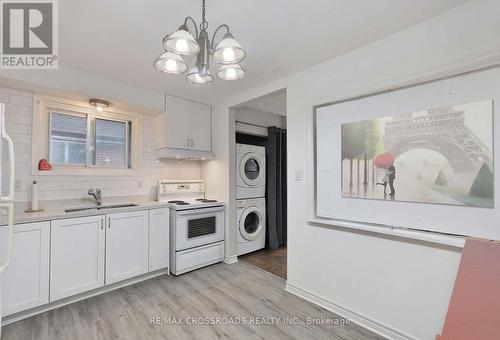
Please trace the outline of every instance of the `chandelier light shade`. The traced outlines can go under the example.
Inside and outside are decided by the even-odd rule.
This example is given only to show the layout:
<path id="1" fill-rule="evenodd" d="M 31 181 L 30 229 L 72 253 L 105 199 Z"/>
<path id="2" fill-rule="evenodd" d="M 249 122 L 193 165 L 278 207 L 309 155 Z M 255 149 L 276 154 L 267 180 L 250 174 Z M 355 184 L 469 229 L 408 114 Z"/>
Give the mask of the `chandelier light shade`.
<path id="1" fill-rule="evenodd" d="M 208 70 L 206 71 L 204 75 L 199 71 L 197 66 L 196 66 L 191 69 L 186 77 L 187 80 L 192 83 L 198 85 L 208 85 L 212 83 L 214 79 L 213 77 Z"/>
<path id="2" fill-rule="evenodd" d="M 245 51 L 241 48 L 240 44 L 234 39 L 230 33 L 227 33 L 224 38 L 217 46 L 214 52 L 214 59 L 221 64 L 236 64 L 240 62 L 244 59 L 246 55 Z"/>
<path id="3" fill-rule="evenodd" d="M 170 74 L 179 74 L 184 73 L 187 69 L 187 65 L 180 55 L 168 51 L 160 55 L 154 63 L 154 67 L 158 70 Z"/>
<path id="4" fill-rule="evenodd" d="M 195 55 L 200 51 L 200 47 L 197 42 L 189 32 L 185 28 L 184 24 L 181 28 L 173 33 L 167 36 L 164 40 L 164 48 L 168 51 L 181 55 Z"/>
<path id="5" fill-rule="evenodd" d="M 163 40 L 163 46 L 166 51 L 157 58 L 154 63 L 154 67 L 158 70 L 168 74 L 181 74 L 187 71 L 188 67 L 182 56 L 190 56 L 195 57 L 194 65 L 187 74 L 186 79 L 193 84 L 202 85 L 207 85 L 213 83 L 214 78 L 210 72 L 210 66 L 211 56 L 218 63 L 222 65 L 217 72 L 217 77 L 222 80 L 236 80 L 245 77 L 245 70 L 238 64 L 246 57 L 246 53 L 235 39 L 231 33 L 228 25 L 223 24 L 217 27 L 214 32 L 210 41 L 208 33 L 208 23 L 206 20 L 205 0 L 202 0 L 202 23 L 198 26 L 192 17 L 186 17 L 183 23 L 178 30 L 166 36 Z M 215 41 L 217 34 L 220 30 L 225 30 L 222 40 L 217 43 Z"/>
<path id="6" fill-rule="evenodd" d="M 237 64 L 232 64 L 234 65 L 223 65 L 219 70 L 217 73 L 217 77 L 222 80 L 235 80 L 243 78 L 245 74 L 245 72 L 241 67 L 241 66 Z"/>

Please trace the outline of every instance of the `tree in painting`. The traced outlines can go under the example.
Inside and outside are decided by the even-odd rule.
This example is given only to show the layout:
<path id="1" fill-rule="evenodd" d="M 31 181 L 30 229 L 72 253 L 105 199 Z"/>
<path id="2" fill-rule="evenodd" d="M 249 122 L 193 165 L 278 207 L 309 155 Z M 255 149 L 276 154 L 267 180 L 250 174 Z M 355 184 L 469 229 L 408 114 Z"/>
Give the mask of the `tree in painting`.
<path id="1" fill-rule="evenodd" d="M 377 128 L 377 124 L 373 121 L 364 121 L 357 124 L 344 124 L 342 127 L 342 141 L 346 140 L 349 142 L 342 146 L 342 160 L 349 162 L 349 172 L 348 176 L 349 180 L 349 188 L 351 192 L 354 185 L 353 178 L 353 165 L 355 159 L 360 169 L 360 162 L 363 161 L 363 184 L 365 187 L 368 183 L 369 172 L 368 165 L 368 160 L 373 158 L 377 152 L 379 147 L 380 139 L 379 133 Z M 359 176 L 359 170 L 357 175 Z M 358 183 L 360 182 L 358 177 Z"/>

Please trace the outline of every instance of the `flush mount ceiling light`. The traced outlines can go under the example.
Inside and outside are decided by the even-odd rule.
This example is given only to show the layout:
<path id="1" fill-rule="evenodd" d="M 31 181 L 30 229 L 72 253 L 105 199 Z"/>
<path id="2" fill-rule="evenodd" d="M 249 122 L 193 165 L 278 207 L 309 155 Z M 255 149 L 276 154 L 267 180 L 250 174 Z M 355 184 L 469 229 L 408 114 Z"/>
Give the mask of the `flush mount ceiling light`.
<path id="1" fill-rule="evenodd" d="M 102 112 L 104 108 L 108 108 L 110 105 L 110 103 L 108 101 L 100 99 L 93 98 L 89 100 L 89 104 L 93 106 L 95 106 L 97 111 Z"/>
<path id="2" fill-rule="evenodd" d="M 179 74 L 183 73 L 188 69 L 187 64 L 181 56 L 196 56 L 196 60 L 194 65 L 187 74 L 186 79 L 193 84 L 203 85 L 207 85 L 212 83 L 214 79 L 209 70 L 210 66 L 210 57 L 213 56 L 218 63 L 222 65 L 217 72 L 217 78 L 224 80 L 234 80 L 244 78 L 245 72 L 239 64 L 246 56 L 245 52 L 230 32 L 229 26 L 223 24 L 216 28 L 211 40 L 209 39 L 208 28 L 208 23 L 205 17 L 205 0 L 202 0 L 202 23 L 198 26 L 193 18 L 189 16 L 185 18 L 184 23 L 180 26 L 178 30 L 166 36 L 163 40 L 163 45 L 166 51 L 158 57 L 154 63 L 154 67 L 158 70 L 170 74 Z M 219 43 L 215 44 L 215 40 L 217 33 L 221 30 L 225 30 L 226 32 Z M 191 23 L 194 29 L 190 31 L 187 23 Z"/>

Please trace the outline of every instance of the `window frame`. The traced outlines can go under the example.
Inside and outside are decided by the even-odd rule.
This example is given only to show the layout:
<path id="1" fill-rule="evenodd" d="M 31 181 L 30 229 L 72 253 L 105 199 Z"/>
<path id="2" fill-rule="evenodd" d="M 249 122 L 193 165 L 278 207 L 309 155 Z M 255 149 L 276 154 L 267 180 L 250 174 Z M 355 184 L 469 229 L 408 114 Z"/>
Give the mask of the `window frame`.
<path id="1" fill-rule="evenodd" d="M 143 115 L 115 109 L 111 107 L 100 112 L 86 102 L 61 98 L 39 95 L 34 95 L 33 117 L 32 150 L 32 175 L 59 175 L 118 176 L 136 176 L 142 167 L 142 121 Z M 49 171 L 38 171 L 38 162 L 43 158 L 50 162 L 51 136 L 51 113 L 57 113 L 87 118 L 86 155 L 86 165 L 68 164 L 51 164 L 53 168 Z M 126 147 L 126 162 L 130 167 L 102 167 L 91 164 L 91 152 L 88 147 L 91 143 L 92 135 L 95 131 L 95 123 L 96 119 L 126 123 L 127 128 L 126 135 L 127 140 Z M 94 124 L 94 130 L 91 129 L 91 124 Z"/>

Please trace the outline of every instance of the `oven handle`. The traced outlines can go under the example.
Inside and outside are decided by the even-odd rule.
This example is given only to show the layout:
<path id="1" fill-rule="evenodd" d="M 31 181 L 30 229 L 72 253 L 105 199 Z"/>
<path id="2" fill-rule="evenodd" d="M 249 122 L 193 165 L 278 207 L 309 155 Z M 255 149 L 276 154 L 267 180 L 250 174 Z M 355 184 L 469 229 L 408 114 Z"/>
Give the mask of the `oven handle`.
<path id="1" fill-rule="evenodd" d="M 181 211 L 176 212 L 177 215 L 180 216 L 192 215 L 203 214 L 214 212 L 219 212 L 219 211 L 223 212 L 225 209 L 224 205 L 219 207 L 207 208 L 194 209 Z"/>

